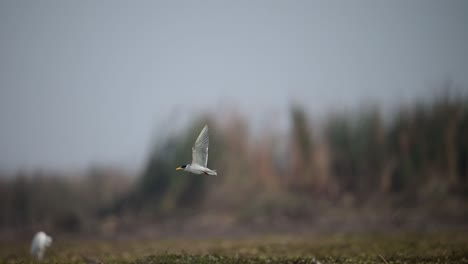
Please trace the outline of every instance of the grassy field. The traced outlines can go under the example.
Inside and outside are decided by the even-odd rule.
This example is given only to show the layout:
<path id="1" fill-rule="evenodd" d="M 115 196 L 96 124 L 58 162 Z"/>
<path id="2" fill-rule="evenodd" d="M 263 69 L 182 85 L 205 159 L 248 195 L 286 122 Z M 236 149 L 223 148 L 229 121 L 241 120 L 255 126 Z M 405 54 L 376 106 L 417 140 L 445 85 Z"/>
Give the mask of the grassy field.
<path id="1" fill-rule="evenodd" d="M 47 252 L 43 263 L 140 263 L 144 264 L 157 263 L 428 263 L 468 263 L 468 231 L 461 232 L 386 234 L 350 234 L 291 236 L 271 236 L 235 239 L 185 239 L 138 241 L 127 240 L 123 241 L 69 240 L 62 241 L 56 238 L 52 247 Z M 1 263 L 35 263 L 28 256 L 28 243 L 4 243 L 0 244 L 0 255 Z"/>

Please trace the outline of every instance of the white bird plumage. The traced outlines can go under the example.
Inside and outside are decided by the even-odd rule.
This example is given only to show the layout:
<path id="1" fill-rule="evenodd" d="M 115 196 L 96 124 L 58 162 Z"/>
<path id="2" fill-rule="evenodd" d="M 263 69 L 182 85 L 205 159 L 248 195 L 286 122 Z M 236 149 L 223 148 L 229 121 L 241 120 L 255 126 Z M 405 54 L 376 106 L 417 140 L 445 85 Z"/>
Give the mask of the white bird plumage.
<path id="1" fill-rule="evenodd" d="M 36 233 L 31 243 L 31 249 L 30 251 L 32 256 L 40 260 L 43 258 L 46 248 L 50 246 L 52 243 L 52 238 L 45 233 L 41 231 L 37 233 Z"/>
<path id="2" fill-rule="evenodd" d="M 190 172 L 196 174 L 217 175 L 217 171 L 207 168 L 208 160 L 209 138 L 208 127 L 209 126 L 205 125 L 196 140 L 192 148 L 192 160 L 191 164 L 183 165 L 175 169 L 178 170 L 182 170 Z"/>

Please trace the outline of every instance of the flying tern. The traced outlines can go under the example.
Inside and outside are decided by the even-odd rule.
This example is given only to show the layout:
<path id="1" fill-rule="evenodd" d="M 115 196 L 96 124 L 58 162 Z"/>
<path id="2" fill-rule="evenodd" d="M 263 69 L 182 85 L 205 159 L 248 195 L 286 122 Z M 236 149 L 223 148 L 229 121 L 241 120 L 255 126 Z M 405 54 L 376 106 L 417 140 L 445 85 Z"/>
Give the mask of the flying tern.
<path id="1" fill-rule="evenodd" d="M 178 170 L 182 170 L 190 172 L 196 174 L 217 175 L 216 170 L 212 170 L 207 167 L 208 159 L 209 138 L 208 131 L 208 127 L 209 126 L 205 125 L 195 142 L 192 148 L 192 160 L 191 164 L 185 164 L 175 169 Z"/>

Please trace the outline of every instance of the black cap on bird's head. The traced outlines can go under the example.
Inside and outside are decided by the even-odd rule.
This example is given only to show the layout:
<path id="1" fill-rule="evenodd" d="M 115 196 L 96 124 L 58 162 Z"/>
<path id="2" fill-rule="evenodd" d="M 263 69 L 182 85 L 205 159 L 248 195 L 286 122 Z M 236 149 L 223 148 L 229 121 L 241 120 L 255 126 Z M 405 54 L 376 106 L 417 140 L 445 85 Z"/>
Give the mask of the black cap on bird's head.
<path id="1" fill-rule="evenodd" d="M 176 170 L 183 170 L 188 166 L 185 164 L 181 166 L 180 165 L 177 169 L 176 167 Z"/>

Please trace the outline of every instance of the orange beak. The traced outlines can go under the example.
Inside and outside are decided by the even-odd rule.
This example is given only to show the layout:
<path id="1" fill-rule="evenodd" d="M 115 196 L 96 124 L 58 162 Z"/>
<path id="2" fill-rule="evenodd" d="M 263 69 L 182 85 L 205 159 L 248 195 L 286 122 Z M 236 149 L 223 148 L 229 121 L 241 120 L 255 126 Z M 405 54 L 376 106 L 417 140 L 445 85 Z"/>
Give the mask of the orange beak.
<path id="1" fill-rule="evenodd" d="M 182 167 L 178 167 L 178 168 L 175 169 L 177 170 L 183 170 L 183 168 Z"/>

